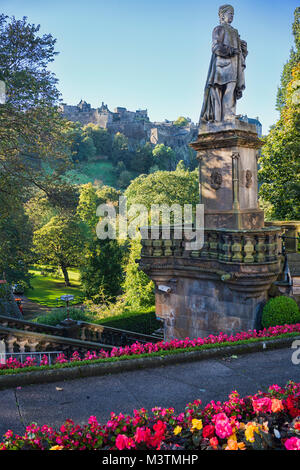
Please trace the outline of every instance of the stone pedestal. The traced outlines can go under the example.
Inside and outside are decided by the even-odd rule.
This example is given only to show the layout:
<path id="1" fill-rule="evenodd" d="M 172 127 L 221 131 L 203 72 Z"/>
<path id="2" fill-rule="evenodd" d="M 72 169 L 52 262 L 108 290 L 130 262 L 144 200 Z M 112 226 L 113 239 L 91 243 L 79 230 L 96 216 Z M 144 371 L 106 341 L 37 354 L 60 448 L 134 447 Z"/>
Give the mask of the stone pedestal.
<path id="1" fill-rule="evenodd" d="M 198 140 L 190 145 L 196 150 L 199 163 L 200 202 L 204 205 L 204 245 L 200 250 L 188 251 L 186 242 L 190 240 L 188 233 L 179 240 L 174 236 L 175 227 L 171 227 L 170 239 L 165 240 L 161 228 L 158 239 L 151 241 L 150 230 L 147 239 L 142 240 L 142 253 L 140 267 L 156 283 L 156 316 L 164 320 L 165 332 L 165 339 L 205 336 L 222 332 L 233 334 L 241 331 L 260 327 L 261 310 L 268 297 L 268 291 L 281 270 L 281 262 L 279 237 L 282 227 L 264 227 L 264 215 L 258 206 L 257 157 L 261 142 L 258 137 L 255 126 L 238 120 L 229 123 L 209 124 L 202 125 L 199 130 Z"/>
<path id="2" fill-rule="evenodd" d="M 281 268 L 281 257 L 278 251 L 278 238 L 281 232 L 281 228 L 271 227 L 253 230 L 205 229 L 204 246 L 200 251 L 186 251 L 186 240 L 190 240 L 189 235 L 181 240 L 174 238 L 174 227 L 171 227 L 170 240 L 163 240 L 161 230 L 159 240 L 142 239 L 142 251 L 140 267 L 156 284 L 156 316 L 164 321 L 166 340 L 188 337 L 192 338 L 225 332 L 231 334 L 259 327 L 261 309 L 266 301 L 269 288 L 277 278 Z"/>
<path id="3" fill-rule="evenodd" d="M 204 124 L 199 128 L 198 140 L 190 145 L 197 151 L 197 157 L 199 161 L 199 176 L 200 200 L 205 208 L 205 228 L 257 229 L 264 226 L 264 219 L 263 212 L 258 208 L 257 160 L 258 152 L 262 144 L 258 137 L 255 125 L 244 122 L 237 119 L 232 122 L 214 124 L 210 123 Z"/>

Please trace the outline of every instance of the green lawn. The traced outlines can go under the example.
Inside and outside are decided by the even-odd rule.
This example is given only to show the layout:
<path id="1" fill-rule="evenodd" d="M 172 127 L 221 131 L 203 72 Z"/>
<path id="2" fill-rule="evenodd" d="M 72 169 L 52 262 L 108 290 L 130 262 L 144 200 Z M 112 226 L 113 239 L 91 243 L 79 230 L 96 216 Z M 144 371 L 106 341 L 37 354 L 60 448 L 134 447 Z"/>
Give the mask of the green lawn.
<path id="1" fill-rule="evenodd" d="M 38 267 L 33 267 L 29 272 L 34 275 L 31 280 L 32 289 L 27 289 L 25 292 L 25 296 L 32 301 L 48 307 L 58 307 L 63 306 L 66 304 L 60 300 L 60 296 L 67 294 L 74 295 L 74 301 L 69 304 L 75 304 L 80 303 L 83 297 L 80 287 L 79 272 L 74 269 L 68 269 L 68 271 L 70 280 L 72 287 L 65 287 L 63 277 L 56 278 L 53 274 L 47 273 L 47 275 L 42 275 L 43 265 Z M 59 301 L 55 300 L 59 297 Z"/>
<path id="2" fill-rule="evenodd" d="M 75 165 L 74 169 L 70 170 L 66 175 L 68 180 L 74 183 L 81 184 L 85 184 L 89 182 L 101 181 L 103 184 L 115 187 L 116 181 L 115 170 L 111 162 L 105 161 L 90 161 L 92 162 L 80 163 Z"/>

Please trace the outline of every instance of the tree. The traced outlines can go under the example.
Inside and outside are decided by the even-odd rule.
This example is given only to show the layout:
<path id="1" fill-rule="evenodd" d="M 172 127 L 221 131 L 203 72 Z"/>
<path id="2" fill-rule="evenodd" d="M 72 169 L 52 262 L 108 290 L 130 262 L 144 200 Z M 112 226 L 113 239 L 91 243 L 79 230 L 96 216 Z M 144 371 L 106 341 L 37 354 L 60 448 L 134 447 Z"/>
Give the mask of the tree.
<path id="1" fill-rule="evenodd" d="M 268 135 L 265 139 L 261 157 L 259 161 L 261 168 L 259 172 L 259 177 L 262 183 L 260 190 L 260 195 L 264 201 L 272 204 L 270 218 L 284 220 L 299 219 L 300 215 L 300 161 L 299 157 L 300 139 L 300 63 L 290 68 L 286 65 L 283 72 L 281 87 L 279 94 L 280 112 L 280 118 L 270 131 Z M 299 19 L 300 15 L 300 7 L 295 10 L 295 21 L 293 29 L 295 36 L 295 42 L 299 52 L 292 54 L 290 65 L 293 64 L 295 55 L 299 53 L 300 35 Z"/>
<path id="2" fill-rule="evenodd" d="M 148 142 L 143 146 L 138 147 L 135 153 L 133 168 L 131 168 L 139 173 L 148 173 L 150 168 L 153 164 L 153 157 L 152 148 L 151 144 Z"/>
<path id="3" fill-rule="evenodd" d="M 129 170 L 125 170 L 121 172 L 117 182 L 119 188 L 124 189 L 128 187 L 134 176 L 133 176 L 132 172 L 128 171 Z"/>
<path id="4" fill-rule="evenodd" d="M 127 137 L 123 134 L 119 132 L 117 132 L 114 136 L 113 138 L 111 159 L 113 164 L 116 165 L 119 161 L 123 161 L 125 164 L 130 162 L 131 156 L 129 150 Z"/>
<path id="5" fill-rule="evenodd" d="M 56 40 L 49 34 L 39 35 L 39 27 L 28 23 L 26 18 L 18 20 L 0 14 L 0 63 L 1 77 L 6 86 L 6 103 L 0 106 L 0 205 L 5 208 L 8 194 L 20 200 L 27 189 L 34 186 L 46 192 L 59 184 L 68 162 L 68 157 L 66 150 L 68 143 L 64 130 L 66 125 L 65 121 L 57 109 L 59 93 L 56 87 L 57 81 L 53 73 L 48 70 L 48 64 L 53 61 L 56 53 L 54 49 Z"/>
<path id="6" fill-rule="evenodd" d="M 155 302 L 154 283 L 144 272 L 140 270 L 137 261 L 141 255 L 141 243 L 139 239 L 132 239 L 130 243 L 130 252 L 128 260 L 125 267 L 125 280 L 123 286 L 127 305 L 129 305 L 133 308 L 149 307 L 153 306 Z"/>
<path id="7" fill-rule="evenodd" d="M 106 156 L 110 157 L 112 150 L 112 137 L 108 130 L 102 128 L 98 125 L 92 124 L 94 123 L 90 123 L 83 127 L 83 131 L 87 133 L 92 139 L 96 150 L 96 154 L 100 156 Z"/>
<path id="8" fill-rule="evenodd" d="M 0 217 L 0 279 L 5 272 L 6 281 L 12 283 L 23 281 L 29 286 L 30 278 L 28 271 L 29 265 L 31 260 L 32 238 L 32 230 L 28 218 L 24 212 L 24 208 L 22 204 L 16 201 L 7 215 Z"/>
<path id="9" fill-rule="evenodd" d="M 279 88 L 278 87 L 276 106 L 280 112 L 286 103 L 287 93 L 287 87 L 292 78 L 292 70 L 300 61 L 300 7 L 296 7 L 294 14 L 294 22 L 292 28 L 295 44 L 295 48 L 292 48 L 290 52 L 290 58 L 284 66 L 281 78 L 281 84 Z"/>
<path id="10" fill-rule="evenodd" d="M 175 169 L 176 161 L 176 155 L 172 148 L 168 147 L 163 144 L 157 144 L 153 150 L 153 163 L 158 166 L 160 170 L 170 171 L 174 169 Z"/>
<path id="11" fill-rule="evenodd" d="M 96 188 L 91 183 L 87 183 L 89 184 L 82 185 L 80 189 L 80 193 L 79 200 L 77 208 L 77 214 L 83 222 L 85 222 L 91 230 L 95 232 L 96 226 L 98 221 L 98 217 L 96 216 L 96 212 L 98 204 L 98 197 L 96 192 Z"/>
<path id="12" fill-rule="evenodd" d="M 81 280 L 83 291 L 86 297 L 96 303 L 102 303 L 105 299 L 114 300 L 120 292 L 123 279 L 123 271 L 122 267 L 123 249 L 119 244 L 117 240 L 101 240 L 94 238 L 90 242 L 85 252 L 85 258 L 80 268 Z"/>
<path id="13" fill-rule="evenodd" d="M 184 127 L 188 125 L 190 121 L 186 118 L 182 116 L 180 116 L 175 122 L 174 120 L 174 125 L 180 127 Z"/>
<path id="14" fill-rule="evenodd" d="M 171 205 L 175 203 L 182 205 L 187 204 L 195 204 L 199 203 L 199 188 L 198 173 L 196 169 L 194 172 L 186 171 L 185 172 L 181 166 L 178 170 L 170 172 L 164 171 L 157 171 L 148 175 L 141 175 L 132 181 L 130 185 L 125 192 L 129 206 L 134 203 L 139 204 L 144 204 L 149 210 L 152 204 L 166 204 Z"/>
<path id="15" fill-rule="evenodd" d="M 64 276 L 66 286 L 70 286 L 70 283 L 67 268 L 77 266 L 80 262 L 84 248 L 85 240 L 85 234 L 84 229 L 76 217 L 62 218 L 55 215 L 49 222 L 39 229 L 34 232 L 34 245 L 36 253 L 40 262 L 48 263 L 54 266 L 60 267 Z"/>
<path id="16" fill-rule="evenodd" d="M 98 204 L 105 203 L 111 203 L 115 205 L 117 205 L 119 201 L 119 197 L 122 195 L 121 191 L 109 186 L 104 185 L 99 188 L 96 191 L 98 199 Z"/>

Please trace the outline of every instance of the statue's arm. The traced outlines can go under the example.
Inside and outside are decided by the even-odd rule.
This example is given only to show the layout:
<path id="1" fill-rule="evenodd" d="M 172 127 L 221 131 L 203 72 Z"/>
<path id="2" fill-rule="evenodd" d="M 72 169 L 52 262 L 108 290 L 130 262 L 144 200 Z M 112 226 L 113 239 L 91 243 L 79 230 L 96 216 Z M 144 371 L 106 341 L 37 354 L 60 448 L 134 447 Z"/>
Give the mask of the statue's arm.
<path id="1" fill-rule="evenodd" d="M 226 58 L 231 57 L 236 53 L 236 50 L 233 48 L 224 44 L 224 38 L 225 32 L 223 27 L 222 26 L 218 26 L 213 30 L 212 39 L 212 52 L 219 56 Z"/>

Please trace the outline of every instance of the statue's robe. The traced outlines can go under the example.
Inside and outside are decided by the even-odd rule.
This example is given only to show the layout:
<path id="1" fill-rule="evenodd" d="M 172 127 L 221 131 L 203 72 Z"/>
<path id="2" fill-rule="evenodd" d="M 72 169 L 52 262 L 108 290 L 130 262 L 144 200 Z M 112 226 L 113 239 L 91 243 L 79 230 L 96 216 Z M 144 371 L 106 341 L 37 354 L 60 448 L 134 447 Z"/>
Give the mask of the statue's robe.
<path id="1" fill-rule="evenodd" d="M 222 24 L 213 29 L 213 34 L 212 55 L 209 68 L 208 75 L 205 87 L 204 98 L 200 119 L 206 121 L 215 121 L 216 112 L 215 107 L 216 100 L 214 95 L 216 87 L 222 86 L 232 82 L 236 82 L 235 93 L 235 99 L 240 98 L 245 87 L 244 69 L 245 67 L 245 57 L 241 47 L 241 41 L 237 30 L 227 24 Z M 236 50 L 240 51 L 237 53 L 233 52 Z"/>

